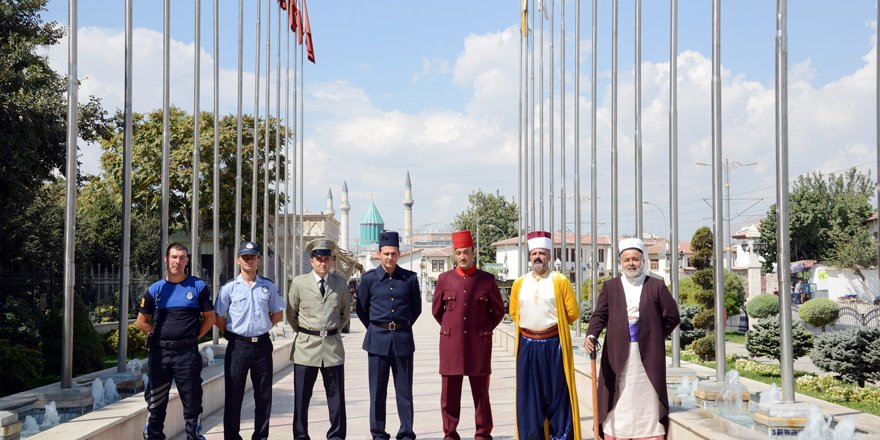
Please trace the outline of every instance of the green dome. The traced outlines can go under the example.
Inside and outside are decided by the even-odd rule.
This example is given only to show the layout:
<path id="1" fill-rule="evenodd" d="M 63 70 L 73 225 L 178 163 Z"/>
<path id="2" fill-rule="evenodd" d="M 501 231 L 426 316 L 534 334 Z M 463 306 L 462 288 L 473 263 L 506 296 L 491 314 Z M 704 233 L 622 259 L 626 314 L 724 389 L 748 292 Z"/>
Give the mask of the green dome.
<path id="1" fill-rule="evenodd" d="M 384 221 L 381 216 L 372 200 L 371 203 L 366 213 L 361 222 L 362 225 L 384 225 Z"/>

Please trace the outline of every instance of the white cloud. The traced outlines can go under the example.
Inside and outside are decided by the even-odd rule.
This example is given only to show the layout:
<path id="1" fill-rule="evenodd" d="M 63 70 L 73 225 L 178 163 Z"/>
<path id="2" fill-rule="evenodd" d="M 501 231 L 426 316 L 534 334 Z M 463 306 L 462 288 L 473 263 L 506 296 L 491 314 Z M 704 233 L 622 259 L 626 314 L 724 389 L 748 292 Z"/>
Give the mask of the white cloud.
<path id="1" fill-rule="evenodd" d="M 406 169 L 412 174 L 415 225 L 449 221 L 467 205 L 467 194 L 477 188 L 509 195 L 517 194 L 519 47 L 518 28 L 514 26 L 502 31 L 465 37 L 458 57 L 451 64 L 441 59 L 424 58 L 418 80 L 450 73 L 453 83 L 470 94 L 462 108 L 438 109 L 426 102 L 427 110 L 408 112 L 379 106 L 382 96 L 371 96 L 354 78 L 346 81 L 321 81 L 320 72 L 308 74 L 305 93 L 306 208 L 314 212 L 323 209 L 327 186 L 332 188 L 338 202 L 342 181 L 347 181 L 351 192 L 353 224 L 358 221 L 373 197 L 389 227 L 402 227 L 402 196 Z M 790 177 L 812 170 L 834 171 L 874 160 L 874 48 L 859 69 L 828 84 L 814 84 L 810 59 L 792 63 L 788 78 Z M 775 180 L 775 92 L 772 84 L 766 85 L 725 69 L 722 82 L 723 154 L 732 161 L 760 163 L 731 173 L 731 197 L 772 199 Z M 709 223 L 711 212 L 702 199 L 711 199 L 710 170 L 693 162 L 711 162 L 711 58 L 687 49 L 679 54 L 678 85 L 679 162 L 682 233 L 687 239 L 694 227 Z M 644 199 L 668 209 L 668 63 L 645 62 L 642 67 L 642 134 L 644 166 Z M 80 31 L 79 73 L 84 79 L 80 97 L 96 94 L 110 109 L 123 106 L 122 31 L 86 27 Z M 632 70 L 620 70 L 618 134 L 621 232 L 631 233 L 634 218 L 633 95 Z M 162 37 L 160 32 L 140 28 L 135 31 L 134 111 L 147 111 L 161 106 L 162 74 Z M 602 71 L 598 115 L 599 215 L 603 233 L 610 232 L 610 72 Z M 192 109 L 192 45 L 172 41 L 171 102 Z M 589 195 L 590 84 L 582 78 L 581 123 L 582 194 Z M 221 74 L 221 112 L 235 112 L 237 71 L 222 69 Z M 573 94 L 567 95 L 566 128 L 568 194 L 572 194 L 573 144 Z M 202 109 L 211 109 L 212 57 L 202 50 Z M 66 47 L 62 44 L 47 50 L 54 69 L 66 72 Z M 244 73 L 244 112 L 252 112 L 254 74 Z M 659 233 L 663 225 L 653 208 L 646 207 L 645 224 Z M 556 114 L 556 137 L 560 135 L 558 95 L 554 110 L 545 105 L 545 112 Z M 260 92 L 262 114 L 266 95 Z M 558 183 L 559 140 L 556 145 Z M 580 71 L 589 72 L 589 59 Z"/>

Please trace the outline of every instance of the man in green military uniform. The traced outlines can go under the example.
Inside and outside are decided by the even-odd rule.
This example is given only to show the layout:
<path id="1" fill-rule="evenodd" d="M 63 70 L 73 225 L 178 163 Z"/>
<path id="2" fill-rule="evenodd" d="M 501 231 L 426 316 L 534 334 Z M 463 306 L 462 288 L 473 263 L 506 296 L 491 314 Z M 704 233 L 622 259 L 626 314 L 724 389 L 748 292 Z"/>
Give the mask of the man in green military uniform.
<path id="1" fill-rule="evenodd" d="M 329 239 L 319 238 L 308 243 L 307 247 L 313 271 L 295 278 L 289 288 L 287 306 L 287 321 L 297 333 L 290 357 L 294 364 L 294 418 L 293 423 L 294 439 L 308 439 L 308 407 L 317 375 L 320 370 L 326 392 L 331 426 L 326 435 L 329 440 L 344 439 L 346 435 L 346 418 L 344 388 L 344 350 L 340 331 L 350 320 L 351 300 L 346 279 L 330 270 L 334 259 L 333 254 L 337 245 Z"/>

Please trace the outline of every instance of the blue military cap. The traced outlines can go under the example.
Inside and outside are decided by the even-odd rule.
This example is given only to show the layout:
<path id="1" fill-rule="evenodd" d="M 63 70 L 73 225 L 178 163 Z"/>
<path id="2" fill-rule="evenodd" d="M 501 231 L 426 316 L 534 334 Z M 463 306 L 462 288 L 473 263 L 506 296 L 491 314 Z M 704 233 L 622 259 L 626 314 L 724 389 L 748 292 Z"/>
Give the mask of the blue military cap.
<path id="1" fill-rule="evenodd" d="M 379 243 L 379 247 L 389 246 L 398 247 L 399 249 L 399 236 L 398 232 L 394 231 L 386 231 L 388 230 L 380 232 Z"/>
<path id="2" fill-rule="evenodd" d="M 260 255 L 260 247 L 257 243 L 249 241 L 241 243 L 238 252 L 238 256 L 247 255 Z"/>

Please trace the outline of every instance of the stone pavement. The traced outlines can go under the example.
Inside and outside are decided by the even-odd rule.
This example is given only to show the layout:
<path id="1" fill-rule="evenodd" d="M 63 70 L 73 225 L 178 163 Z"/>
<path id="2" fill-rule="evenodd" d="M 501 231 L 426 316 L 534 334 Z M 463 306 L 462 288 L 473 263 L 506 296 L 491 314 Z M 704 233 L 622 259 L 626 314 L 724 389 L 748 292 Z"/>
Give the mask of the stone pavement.
<path id="1" fill-rule="evenodd" d="M 415 414 L 414 429 L 419 439 L 443 439 L 440 411 L 440 377 L 438 373 L 439 357 L 439 326 L 430 314 L 430 303 L 423 303 L 423 312 L 414 327 L 416 351 L 414 357 L 414 402 Z M 342 335 L 346 352 L 345 383 L 348 439 L 370 439 L 369 424 L 369 394 L 367 370 L 367 353 L 360 348 L 366 331 L 360 321 L 353 319 L 350 333 Z M 493 437 L 500 440 L 515 438 L 515 366 L 513 354 L 496 345 L 493 350 L 490 391 L 494 422 Z M 292 439 L 293 397 L 293 366 L 280 370 L 274 377 L 272 414 L 270 422 L 270 439 L 285 440 Z M 319 374 L 312 399 L 309 415 L 309 435 L 315 439 L 326 438 L 329 422 L 322 381 Z M 465 379 L 462 394 L 462 410 L 459 431 L 462 438 L 474 438 L 473 406 L 468 383 Z M 202 425 L 207 440 L 223 439 L 222 409 L 203 416 Z M 250 391 L 245 394 L 242 416 L 241 437 L 248 440 L 253 433 L 253 397 Z M 400 425 L 395 404 L 393 383 L 389 383 L 386 428 L 393 439 Z M 185 435 L 177 435 L 174 440 L 185 440 Z"/>

